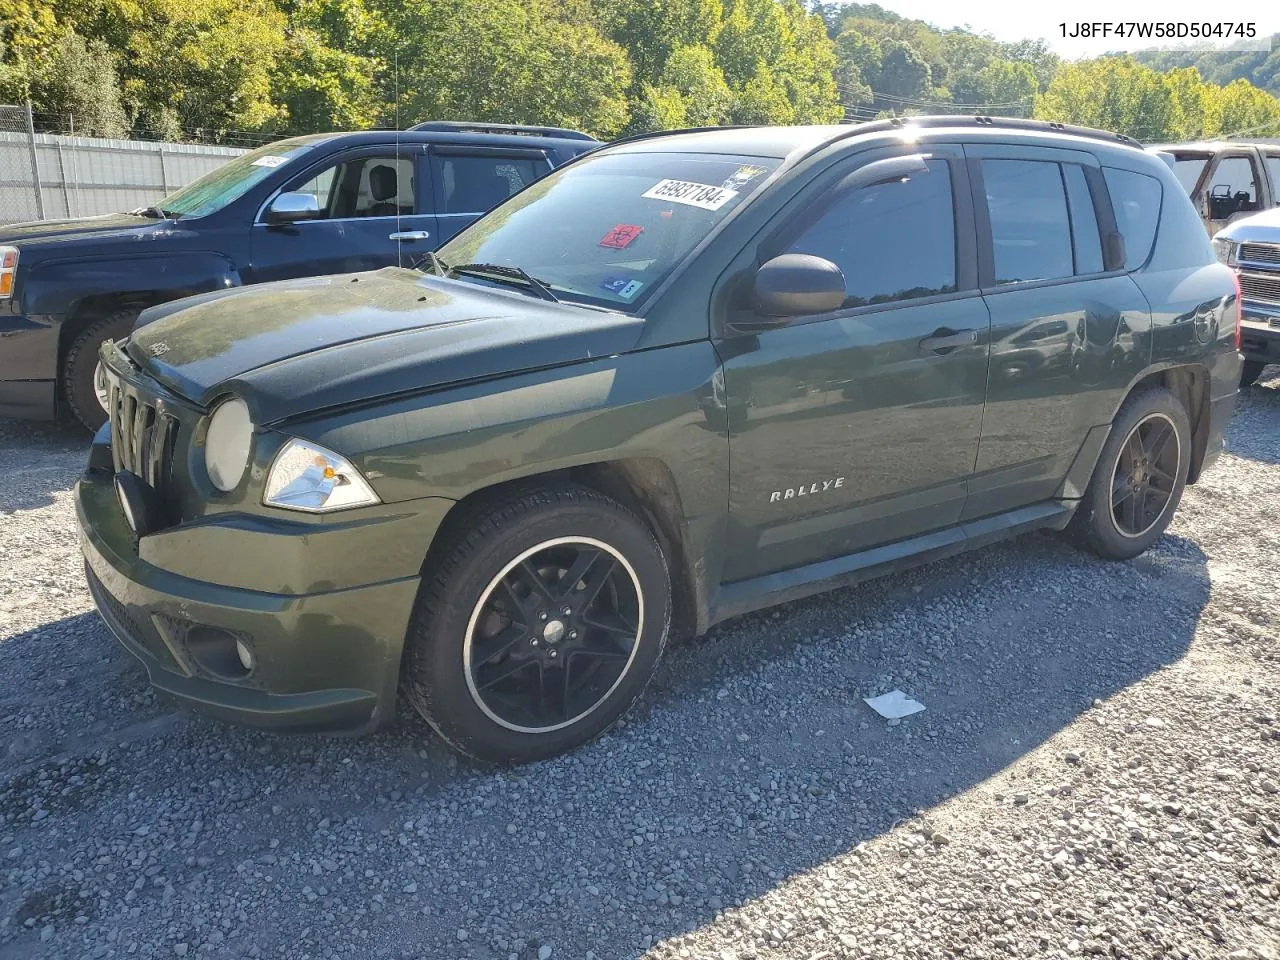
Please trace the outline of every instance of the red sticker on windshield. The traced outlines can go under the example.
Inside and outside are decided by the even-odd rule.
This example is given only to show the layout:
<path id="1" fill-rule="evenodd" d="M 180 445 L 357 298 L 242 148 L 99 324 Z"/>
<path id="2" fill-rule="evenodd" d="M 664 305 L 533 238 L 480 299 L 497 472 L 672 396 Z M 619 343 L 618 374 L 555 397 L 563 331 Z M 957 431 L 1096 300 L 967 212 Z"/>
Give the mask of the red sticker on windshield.
<path id="1" fill-rule="evenodd" d="M 624 249 L 636 240 L 643 231 L 643 227 L 638 225 L 618 224 L 609 231 L 599 243 L 599 246 L 614 249 Z"/>

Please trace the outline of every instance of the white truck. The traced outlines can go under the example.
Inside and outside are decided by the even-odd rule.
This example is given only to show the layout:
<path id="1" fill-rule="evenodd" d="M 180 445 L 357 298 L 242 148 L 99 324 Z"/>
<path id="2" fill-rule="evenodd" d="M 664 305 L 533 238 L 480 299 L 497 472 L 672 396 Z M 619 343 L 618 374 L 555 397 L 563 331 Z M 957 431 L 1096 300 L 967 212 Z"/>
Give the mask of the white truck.
<path id="1" fill-rule="evenodd" d="M 1237 220 L 1280 206 L 1280 140 L 1269 142 L 1214 141 L 1210 142 L 1150 145 L 1148 149 L 1164 156 L 1193 202 L 1211 236 Z"/>

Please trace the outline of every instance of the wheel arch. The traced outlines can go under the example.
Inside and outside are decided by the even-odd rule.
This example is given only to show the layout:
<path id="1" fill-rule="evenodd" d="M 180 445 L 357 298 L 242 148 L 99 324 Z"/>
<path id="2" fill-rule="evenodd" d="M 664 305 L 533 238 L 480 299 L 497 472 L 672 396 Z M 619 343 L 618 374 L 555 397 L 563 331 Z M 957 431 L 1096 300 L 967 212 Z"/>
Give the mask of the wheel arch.
<path id="1" fill-rule="evenodd" d="M 701 567 L 691 552 L 682 499 L 674 475 L 668 465 L 658 458 L 637 457 L 587 463 L 524 476 L 477 489 L 456 502 L 447 512 L 424 557 L 423 570 L 430 569 L 476 512 L 521 490 L 576 483 L 616 500 L 636 513 L 647 524 L 658 540 L 668 563 L 672 589 L 671 636 L 676 637 L 694 636 L 707 628 L 708 592 L 695 573 Z"/>
<path id="2" fill-rule="evenodd" d="M 1180 365 L 1172 364 L 1147 372 L 1133 382 L 1118 405 L 1116 410 L 1137 391 L 1153 387 L 1168 389 L 1186 410 L 1191 427 L 1192 442 L 1187 484 L 1191 485 L 1198 481 L 1206 454 L 1210 428 L 1210 375 L 1208 369 L 1200 362 Z"/>

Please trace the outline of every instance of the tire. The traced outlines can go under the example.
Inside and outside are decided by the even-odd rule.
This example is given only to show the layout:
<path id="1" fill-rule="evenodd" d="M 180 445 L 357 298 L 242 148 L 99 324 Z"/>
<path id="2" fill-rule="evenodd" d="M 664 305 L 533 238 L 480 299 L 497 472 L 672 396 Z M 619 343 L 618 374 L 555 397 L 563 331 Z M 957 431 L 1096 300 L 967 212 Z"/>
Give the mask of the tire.
<path id="1" fill-rule="evenodd" d="M 474 511 L 454 527 L 459 531 L 422 583 L 406 641 L 401 688 L 408 701 L 446 742 L 462 753 L 491 763 L 526 762 L 556 755 L 594 739 L 620 718 L 640 695 L 653 674 L 667 638 L 671 614 L 671 586 L 666 559 L 650 528 L 623 505 L 588 488 L 572 486 L 525 490 Z M 569 585 L 568 571 L 580 571 Z M 486 658 L 481 643 L 494 652 Z"/>
<path id="2" fill-rule="evenodd" d="M 1243 362 L 1240 383 L 1240 388 L 1245 389 L 1255 384 L 1260 377 L 1267 364 L 1261 361 L 1251 360 L 1246 360 Z"/>
<path id="3" fill-rule="evenodd" d="M 101 346 L 105 341 L 119 339 L 129 334 L 138 315 L 137 310 L 123 309 L 95 319 L 72 340 L 65 357 L 61 374 L 64 397 L 71 416 L 91 432 L 95 432 L 107 420 L 107 415 L 97 397 L 94 385 L 94 376 Z"/>
<path id="4" fill-rule="evenodd" d="M 1190 461 L 1191 432 L 1188 414 L 1180 402 L 1165 388 L 1147 388 L 1132 395 L 1122 404 L 1081 502 L 1065 532 L 1072 541 L 1106 559 L 1125 560 L 1143 553 L 1163 534 L 1175 512 L 1184 489 Z M 1166 444 L 1176 441 L 1176 450 L 1171 452 Z"/>

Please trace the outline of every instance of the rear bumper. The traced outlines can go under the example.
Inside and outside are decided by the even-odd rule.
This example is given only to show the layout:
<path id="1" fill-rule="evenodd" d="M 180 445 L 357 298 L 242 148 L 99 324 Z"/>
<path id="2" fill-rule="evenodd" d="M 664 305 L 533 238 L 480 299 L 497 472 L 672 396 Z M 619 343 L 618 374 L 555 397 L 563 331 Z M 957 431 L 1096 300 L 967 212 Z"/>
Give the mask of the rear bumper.
<path id="1" fill-rule="evenodd" d="M 282 730 L 369 731 L 393 715 L 401 652 L 419 582 L 418 573 L 372 584 L 301 594 L 276 593 L 194 580 L 142 560 L 111 483 L 89 474 L 76 485 L 75 498 L 89 585 L 100 614 L 121 643 L 145 665 L 153 685 L 196 711 L 237 722 Z M 252 651 L 254 666 L 249 674 L 231 680 L 210 669 L 197 644 L 212 637 L 221 643 L 228 637 L 242 640 Z M 261 533 L 224 530 L 217 549 L 225 556 L 232 536 L 245 557 L 265 548 Z"/>
<path id="2" fill-rule="evenodd" d="M 1196 478 L 1216 462 L 1226 447 L 1225 438 L 1227 427 L 1235 411 L 1239 391 L 1234 389 L 1230 393 L 1214 399 L 1210 402 L 1209 426 L 1205 450 Z"/>

